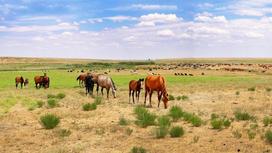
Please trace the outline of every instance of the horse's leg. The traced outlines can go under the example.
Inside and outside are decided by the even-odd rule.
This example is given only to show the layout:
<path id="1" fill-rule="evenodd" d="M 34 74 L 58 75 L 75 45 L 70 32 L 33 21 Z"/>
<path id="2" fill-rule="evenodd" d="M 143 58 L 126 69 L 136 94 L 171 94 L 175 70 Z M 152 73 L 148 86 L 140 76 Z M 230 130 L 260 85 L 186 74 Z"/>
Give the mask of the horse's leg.
<path id="1" fill-rule="evenodd" d="M 109 98 L 109 92 L 110 88 L 106 88 L 107 92 L 107 98 Z"/>
<path id="2" fill-rule="evenodd" d="M 150 107 L 152 107 L 151 102 L 153 92 L 152 89 L 149 93 L 149 97 Z"/>
<path id="3" fill-rule="evenodd" d="M 144 105 L 146 105 L 147 92 L 148 92 L 146 88 L 145 92 L 145 96 Z"/>
<path id="4" fill-rule="evenodd" d="M 97 90 L 96 88 L 97 94 L 98 97 L 99 86 L 97 83 Z"/>
<path id="5" fill-rule="evenodd" d="M 129 104 L 131 100 L 131 90 L 129 88 Z"/>
<path id="6" fill-rule="evenodd" d="M 21 90 L 23 87 L 23 83 L 21 83 Z"/>
<path id="7" fill-rule="evenodd" d="M 139 89 L 138 94 L 138 103 L 139 103 L 140 91 Z"/>
<path id="8" fill-rule="evenodd" d="M 134 95 L 135 91 L 133 90 L 132 92 L 133 104 L 135 104 Z"/>
<path id="9" fill-rule="evenodd" d="M 162 95 L 162 92 L 158 91 L 157 94 L 158 92 L 158 109 L 159 107 Z"/>
<path id="10" fill-rule="evenodd" d="M 103 98 L 103 88 L 104 90 L 103 86 L 101 89 L 102 96 Z"/>

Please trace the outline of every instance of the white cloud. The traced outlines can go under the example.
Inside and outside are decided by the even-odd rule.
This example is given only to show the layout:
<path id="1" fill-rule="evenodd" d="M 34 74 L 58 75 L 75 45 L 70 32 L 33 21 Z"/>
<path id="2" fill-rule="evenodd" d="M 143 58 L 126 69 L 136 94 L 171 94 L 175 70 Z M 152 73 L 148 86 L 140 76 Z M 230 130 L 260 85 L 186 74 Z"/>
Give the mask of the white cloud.
<path id="1" fill-rule="evenodd" d="M 105 17 L 102 19 L 106 19 L 116 22 L 120 22 L 128 20 L 137 20 L 137 18 L 136 17 L 126 16 L 113 16 L 111 17 Z"/>
<path id="2" fill-rule="evenodd" d="M 154 13 L 152 14 L 144 15 L 139 18 L 140 24 L 139 22 L 138 26 L 154 26 L 159 23 L 164 23 L 162 24 L 170 23 L 174 23 L 180 21 L 178 20 L 182 20 L 182 18 L 179 18 L 175 15 L 177 14 L 164 14 Z"/>
<path id="3" fill-rule="evenodd" d="M 175 5 L 155 5 L 139 4 L 135 4 L 131 5 L 131 8 L 137 9 L 148 10 L 176 10 L 179 8 Z"/>
<path id="4" fill-rule="evenodd" d="M 240 0 L 233 2 L 229 7 L 228 5 L 227 9 L 230 10 L 236 14 L 242 16 L 257 16 L 255 17 L 265 16 L 268 14 L 272 13 L 272 7 L 271 9 L 272 1 L 270 0 Z"/>
<path id="5" fill-rule="evenodd" d="M 197 14 L 194 19 L 195 21 L 204 22 L 212 22 L 225 23 L 227 22 L 227 18 L 226 20 L 225 16 L 214 16 L 213 14 L 206 12 L 198 14 Z"/>
<path id="6" fill-rule="evenodd" d="M 168 37 L 174 37 L 175 35 L 173 31 L 169 29 L 167 29 L 163 30 L 157 31 L 157 35 L 159 36 Z"/>

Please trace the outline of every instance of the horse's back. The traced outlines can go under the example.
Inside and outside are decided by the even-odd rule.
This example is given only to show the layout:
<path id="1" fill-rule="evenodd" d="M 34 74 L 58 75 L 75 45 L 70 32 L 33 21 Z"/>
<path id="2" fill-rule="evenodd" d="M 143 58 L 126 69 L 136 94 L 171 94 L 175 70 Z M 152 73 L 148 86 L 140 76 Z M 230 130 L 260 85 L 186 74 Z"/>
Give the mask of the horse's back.
<path id="1" fill-rule="evenodd" d="M 146 77 L 145 82 L 145 88 L 149 90 L 163 90 L 161 89 L 165 88 L 165 81 L 164 77 L 160 76 L 156 76 L 150 75 Z"/>
<path id="2" fill-rule="evenodd" d="M 137 86 L 137 81 L 135 80 L 131 80 L 129 83 L 129 89 L 132 90 L 136 90 Z"/>
<path id="3" fill-rule="evenodd" d="M 15 82 L 18 83 L 23 83 L 23 77 L 22 76 L 18 76 L 15 78 Z"/>

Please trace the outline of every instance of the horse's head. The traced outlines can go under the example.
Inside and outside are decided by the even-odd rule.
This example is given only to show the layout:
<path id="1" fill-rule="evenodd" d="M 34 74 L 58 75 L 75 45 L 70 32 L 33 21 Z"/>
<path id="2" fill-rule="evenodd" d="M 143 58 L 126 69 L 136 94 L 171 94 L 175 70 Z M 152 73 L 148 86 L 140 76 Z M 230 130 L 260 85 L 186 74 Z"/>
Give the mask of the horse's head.
<path id="1" fill-rule="evenodd" d="M 140 87 L 140 89 L 143 89 L 143 85 L 144 79 L 142 78 L 138 80 L 138 84 Z"/>
<path id="2" fill-rule="evenodd" d="M 167 109 L 168 105 L 167 107 L 168 100 L 169 101 L 168 97 L 168 93 L 166 91 L 163 93 L 163 97 L 162 100 L 164 104 L 165 109 Z"/>

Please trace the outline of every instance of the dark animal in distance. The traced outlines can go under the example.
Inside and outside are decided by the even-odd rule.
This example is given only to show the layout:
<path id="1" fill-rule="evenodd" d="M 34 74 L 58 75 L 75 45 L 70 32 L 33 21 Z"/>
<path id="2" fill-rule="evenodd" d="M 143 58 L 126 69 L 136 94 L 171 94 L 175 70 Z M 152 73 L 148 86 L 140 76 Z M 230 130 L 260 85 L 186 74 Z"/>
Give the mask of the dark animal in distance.
<path id="1" fill-rule="evenodd" d="M 146 105 L 146 102 L 147 94 L 149 94 L 149 97 L 150 107 L 152 107 L 151 103 L 151 99 L 152 97 L 153 91 L 157 91 L 158 95 L 158 107 L 159 107 L 161 99 L 164 103 L 164 107 L 165 109 L 167 108 L 168 98 L 168 94 L 166 90 L 166 83 L 164 77 L 160 76 L 154 76 L 150 75 L 146 77 L 145 82 L 145 96 L 144 105 Z"/>
<path id="2" fill-rule="evenodd" d="M 15 78 L 16 90 L 18 86 L 19 83 L 21 86 L 21 90 L 23 88 L 24 80 L 22 76 L 18 76 Z"/>
<path id="3" fill-rule="evenodd" d="M 139 103 L 140 92 L 142 88 L 142 84 L 144 80 L 145 79 L 139 79 L 138 81 L 134 80 L 131 80 L 129 83 L 129 104 L 131 100 L 131 94 L 133 98 L 133 103 L 135 103 L 134 96 L 134 92 L 136 92 L 136 98 Z"/>
<path id="4" fill-rule="evenodd" d="M 87 76 L 85 78 L 85 83 L 86 95 L 90 94 L 93 95 L 94 82 L 91 75 L 87 74 Z"/>

